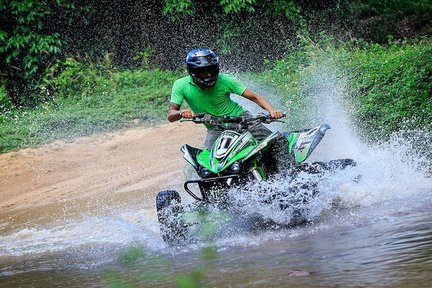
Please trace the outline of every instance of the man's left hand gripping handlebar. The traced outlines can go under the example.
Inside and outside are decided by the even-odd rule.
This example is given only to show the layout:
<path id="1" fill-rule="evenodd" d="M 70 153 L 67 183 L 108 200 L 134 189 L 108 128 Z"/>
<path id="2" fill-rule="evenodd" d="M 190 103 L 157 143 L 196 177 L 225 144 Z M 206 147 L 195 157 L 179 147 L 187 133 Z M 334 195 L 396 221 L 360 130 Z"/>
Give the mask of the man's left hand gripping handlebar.
<path id="1" fill-rule="evenodd" d="M 285 116 L 284 113 L 280 112 L 282 111 L 276 110 L 273 110 L 269 111 L 271 118 L 275 119 L 279 119 Z"/>

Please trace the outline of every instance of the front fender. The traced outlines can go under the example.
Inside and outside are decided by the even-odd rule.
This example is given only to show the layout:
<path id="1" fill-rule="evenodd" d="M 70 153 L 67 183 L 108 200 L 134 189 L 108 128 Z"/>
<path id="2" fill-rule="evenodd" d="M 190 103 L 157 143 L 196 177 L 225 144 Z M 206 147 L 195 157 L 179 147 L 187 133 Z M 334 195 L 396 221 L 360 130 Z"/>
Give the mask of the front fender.
<path id="1" fill-rule="evenodd" d="M 186 144 L 184 144 L 180 149 L 180 151 L 184 153 L 183 158 L 189 163 L 197 170 L 198 168 L 197 155 L 204 150 L 196 148 L 195 148 Z"/>
<path id="2" fill-rule="evenodd" d="M 311 129 L 304 129 L 306 130 L 287 132 L 283 135 L 288 139 L 289 145 L 288 144 L 289 153 L 292 154 L 296 163 L 299 164 L 305 161 L 316 147 L 324 136 L 327 130 L 331 128 L 329 124 L 323 124 Z"/>

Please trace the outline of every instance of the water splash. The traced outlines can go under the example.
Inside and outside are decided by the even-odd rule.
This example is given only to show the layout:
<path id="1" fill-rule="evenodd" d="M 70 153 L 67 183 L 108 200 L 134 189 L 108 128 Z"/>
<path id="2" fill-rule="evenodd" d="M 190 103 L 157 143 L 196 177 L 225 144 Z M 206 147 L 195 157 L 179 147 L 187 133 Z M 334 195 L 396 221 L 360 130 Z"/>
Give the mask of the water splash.
<path id="1" fill-rule="evenodd" d="M 310 81 L 311 93 L 309 99 L 315 108 L 314 117 L 315 121 L 322 121 L 330 124 L 332 128 L 315 151 L 311 160 L 324 160 L 349 157 L 354 159 L 358 164 L 356 168 L 344 171 L 322 183 L 320 189 L 326 191 L 332 191 L 347 204 L 353 206 L 358 205 L 362 206 L 389 200 L 420 195 L 425 192 L 432 191 L 432 180 L 427 172 L 432 166 L 429 160 L 425 156 L 424 151 L 413 149 L 413 147 L 420 147 L 428 149 L 431 137 L 427 129 L 419 129 L 415 131 L 400 131 L 394 134 L 389 140 L 378 143 L 368 143 L 369 139 L 362 139 L 357 133 L 349 114 L 353 108 L 347 97 L 349 90 L 344 78 L 338 77 L 337 68 L 331 61 L 324 61 L 319 67 L 319 73 L 314 74 Z M 350 179 L 356 179 L 361 181 L 350 181 Z M 425 144 L 417 143 L 422 140 Z"/>
<path id="2" fill-rule="evenodd" d="M 336 198 L 340 206 L 351 207 L 366 206 L 393 200 L 416 196 L 421 198 L 424 194 L 432 191 L 431 160 L 425 155 L 430 155 L 430 129 L 419 129 L 415 131 L 402 130 L 394 134 L 389 140 L 378 143 L 370 143 L 368 139 L 361 138 L 357 132 L 350 115 L 354 108 L 347 96 L 349 92 L 349 87 L 336 66 L 330 59 L 323 59 L 305 83 L 307 94 L 307 103 L 305 112 L 299 115 L 304 118 L 305 127 L 327 123 L 332 127 L 307 161 L 327 161 L 332 159 L 351 158 L 358 162 L 356 167 L 324 175 L 318 180 L 316 189 L 319 190 L 319 198 L 309 202 L 305 207 L 295 207 L 308 212 L 307 217 L 312 218 L 324 210 L 329 208 Z M 281 179 L 277 181 L 266 183 L 264 190 L 270 191 L 279 188 L 286 190 L 292 189 L 292 185 L 300 186 L 302 181 L 306 183 L 315 179 L 307 179 L 311 175 L 297 179 L 293 185 L 292 179 Z M 269 217 L 277 221 L 288 220 L 291 213 L 279 215 L 275 207 L 258 205 L 254 204 L 250 204 L 252 210 L 259 210 L 265 217 Z M 277 102 L 278 97 L 274 90 L 266 91 L 261 87 L 260 94 L 270 98 L 271 102 Z M 419 150 L 412 147 L 423 148 Z"/>
<path id="3" fill-rule="evenodd" d="M 413 151 L 410 144 L 404 139 L 396 136 L 388 141 L 380 143 L 367 145 L 363 147 L 363 154 L 357 157 L 358 166 L 352 171 L 361 175 L 361 179 L 356 183 L 342 183 L 337 179 L 333 179 L 332 186 L 338 185 L 340 194 L 344 201 L 352 205 L 368 205 L 388 200 L 398 199 L 415 196 L 420 196 L 425 193 L 432 191 L 432 180 L 428 174 L 428 165 L 425 165 L 425 159 L 415 151 Z"/>
<path id="4" fill-rule="evenodd" d="M 146 218 L 145 224 L 141 221 L 145 216 L 142 211 L 123 211 L 113 211 L 110 215 L 100 216 L 84 216 L 82 220 L 72 220 L 67 223 L 63 223 L 46 227 L 30 227 L 19 230 L 7 235 L 0 235 L 0 257 L 9 257 L 30 256 L 34 257 L 49 253 L 63 253 L 67 251 L 74 251 L 78 254 L 83 254 L 87 257 L 91 254 L 97 254 L 102 258 L 106 255 L 110 260 L 114 251 L 135 243 L 140 243 L 151 250 L 159 250 L 163 245 L 158 240 L 158 224 L 156 219 Z"/>

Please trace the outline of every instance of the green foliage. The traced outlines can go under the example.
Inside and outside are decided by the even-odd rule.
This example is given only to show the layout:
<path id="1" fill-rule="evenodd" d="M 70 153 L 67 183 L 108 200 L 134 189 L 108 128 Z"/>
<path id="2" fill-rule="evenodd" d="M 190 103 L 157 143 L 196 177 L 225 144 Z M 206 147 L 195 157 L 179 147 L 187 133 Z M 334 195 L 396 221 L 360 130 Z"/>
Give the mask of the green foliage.
<path id="1" fill-rule="evenodd" d="M 232 54 L 236 51 L 242 47 L 241 42 L 237 42 L 236 40 L 240 38 L 242 34 L 242 27 L 233 23 L 223 23 L 222 26 L 223 33 L 218 40 L 217 43 L 220 48 L 220 50 L 219 48 L 221 54 L 226 55 Z"/>
<path id="2" fill-rule="evenodd" d="M 227 0 L 209 1 L 187 0 L 166 0 L 161 2 L 146 0 L 121 1 L 23 0 L 2 0 L 0 6 L 0 81 L 6 83 L 6 90 L 14 106 L 34 106 L 50 97 L 41 91 L 40 78 L 48 67 L 59 65 L 58 61 L 67 62 L 66 56 L 89 53 L 94 56 L 109 50 L 117 67 L 133 66 L 140 62 L 142 68 L 159 67 L 172 69 L 180 67 L 178 57 L 189 47 L 197 45 L 209 46 L 222 53 L 235 68 L 259 70 L 264 59 L 280 59 L 297 44 L 296 34 L 300 33 L 312 37 L 318 31 L 329 31 L 346 39 L 357 37 L 384 43 L 390 34 L 395 40 L 416 35 L 432 35 L 432 7 L 429 0 L 391 0 L 309 1 L 275 0 L 264 1 L 248 0 Z M 174 17 L 179 21 L 169 21 L 171 17 L 160 16 L 161 12 Z M 153 31 L 159 31 L 162 26 L 165 30 L 162 37 Z M 88 18 L 90 9 L 86 4 L 91 5 L 92 18 Z M 74 67 L 67 67 L 71 72 Z"/>
<path id="3" fill-rule="evenodd" d="M 272 10 L 273 15 L 284 15 L 287 19 L 293 23 L 298 24 L 301 26 L 303 34 L 305 31 L 306 25 L 305 21 L 301 15 L 301 8 L 294 2 L 296 1 L 278 0 L 273 0 L 272 6 Z"/>
<path id="4" fill-rule="evenodd" d="M 6 92 L 5 86 L 4 85 L 0 85 L 0 114 L 5 113 L 11 109 L 13 108 L 13 106 Z"/>
<path id="5" fill-rule="evenodd" d="M 49 31 L 46 26 L 48 19 L 54 15 L 56 11 L 76 9 L 76 5 L 68 0 L 45 1 L 29 0 L 4 0 L 0 6 L 0 23 L 8 25 L 0 25 L 0 74 L 4 75 L 9 87 L 9 91 L 12 101 L 16 106 L 27 105 L 33 105 L 35 101 L 28 94 L 32 94 L 31 88 L 37 85 L 39 77 L 52 56 L 59 53 L 63 44 L 60 35 L 54 31 Z"/>
<path id="6" fill-rule="evenodd" d="M 225 13 L 238 13 L 242 11 L 242 10 L 246 10 L 248 12 L 255 12 L 254 5 L 256 2 L 256 0 L 220 0 L 219 2 L 221 6 L 222 6 Z"/>
<path id="7" fill-rule="evenodd" d="M 72 57 L 68 57 L 62 61 L 58 61 L 47 69 L 41 83 L 42 89 L 56 96 L 65 98 L 73 96 L 85 97 L 90 96 L 96 93 L 106 93 L 114 89 L 115 84 L 112 78 L 113 76 L 113 71 L 111 61 L 110 54 L 106 53 L 103 61 L 99 63 L 93 62 L 88 55 L 80 61 Z"/>
<path id="8" fill-rule="evenodd" d="M 132 58 L 132 60 L 140 62 L 141 68 L 146 69 L 150 68 L 150 59 L 152 55 L 154 52 L 154 50 L 150 48 L 146 48 L 136 53 Z"/>
<path id="9" fill-rule="evenodd" d="M 250 70 L 259 71 L 262 67 L 265 59 L 270 60 L 280 59 L 283 53 L 295 45 L 295 35 L 306 29 L 305 28 L 304 20 L 300 14 L 300 8 L 292 1 L 273 0 L 268 2 L 258 2 L 253 5 L 253 11 L 244 11 L 236 14 L 232 13 L 223 17 L 224 21 L 220 21 L 221 33 L 216 41 L 218 50 L 224 57 L 229 59 L 229 63 L 224 65 L 233 65 L 235 69 Z"/>
<path id="10" fill-rule="evenodd" d="M 311 83 L 310 80 L 313 76 L 320 68 L 317 64 L 320 53 L 320 49 L 307 39 L 303 38 L 297 49 L 294 50 L 281 60 L 272 63 L 268 63 L 269 67 L 259 76 L 264 82 L 274 86 L 279 94 L 283 95 L 283 102 L 286 108 L 287 120 L 293 129 L 300 129 L 310 125 L 315 125 L 314 120 L 311 116 L 310 106 L 308 102 L 309 98 L 309 92 Z"/>
<path id="11" fill-rule="evenodd" d="M 430 12 L 432 8 L 430 0 L 389 0 L 385 1 L 375 0 L 363 0 L 358 2 L 363 4 L 363 9 L 373 10 L 376 14 L 385 16 L 386 17 L 405 16 L 414 14 L 419 16 L 419 14 L 426 12 Z M 354 3 L 357 1 L 353 1 Z"/>
<path id="12" fill-rule="evenodd" d="M 176 272 L 174 261 L 166 256 L 153 255 L 145 251 L 138 245 L 133 245 L 125 250 L 119 257 L 119 261 L 121 265 L 119 269 L 125 271 L 120 271 L 106 270 L 103 276 L 109 287 L 146 287 L 159 286 L 187 288 L 202 287 L 207 287 L 205 284 L 205 277 L 210 270 L 213 262 L 219 257 L 217 249 L 213 247 L 206 247 L 199 250 L 198 264 L 194 268 L 188 269 L 184 272 L 180 273 Z"/>
<path id="13" fill-rule="evenodd" d="M 391 43 L 389 47 L 376 44 L 369 44 L 363 41 L 354 40 L 349 43 L 341 43 L 337 45 L 328 38 L 318 44 L 307 41 L 281 61 L 277 61 L 271 68 L 260 76 L 267 82 L 273 83 L 282 94 L 286 95 L 284 101 L 289 109 L 288 118 L 291 114 L 297 116 L 288 120 L 295 126 L 307 121 L 308 107 L 311 91 L 311 80 L 318 75 L 323 75 L 329 67 L 340 77 L 348 82 L 350 94 L 346 95 L 346 99 L 354 108 L 351 113 L 358 125 L 363 131 L 372 132 L 372 136 L 381 139 L 402 128 L 400 123 L 410 123 L 411 127 L 404 126 L 403 128 L 426 127 L 432 123 L 432 61 L 432 45 L 430 40 L 411 43 Z"/>
<path id="14" fill-rule="evenodd" d="M 163 10 L 164 14 L 177 14 L 175 13 L 184 14 L 192 14 L 194 10 L 193 9 L 193 5 L 194 7 L 192 0 L 165 0 L 165 4 Z"/>
<path id="15" fill-rule="evenodd" d="M 357 49 L 348 48 L 354 52 L 348 53 L 346 48 L 339 49 L 337 55 L 341 64 L 349 76 L 352 89 L 353 96 L 358 98 L 359 105 L 355 115 L 357 120 L 366 130 L 375 132 L 378 137 L 386 136 L 402 127 L 400 124 L 410 120 L 412 126 L 422 127 L 432 124 L 432 61 L 432 45 L 430 41 L 415 43 L 392 44 L 388 48 L 375 44 Z"/>
<path id="16" fill-rule="evenodd" d="M 195 11 L 194 7 L 196 3 L 191 0 L 165 0 L 165 3 L 163 11 L 166 14 L 191 14 Z M 254 12 L 254 5 L 257 0 L 220 0 L 218 5 L 222 6 L 224 13 L 238 13 L 244 10 L 250 12 Z"/>
<path id="17" fill-rule="evenodd" d="M 177 37 L 184 39 L 184 44 L 141 42 L 133 47 L 138 47 L 125 58 L 141 62 L 141 71 L 119 71 L 113 64 L 128 49 L 114 49 L 114 54 L 106 54 L 102 60 L 96 61 L 87 56 L 60 56 L 65 49 L 64 35 L 57 31 L 58 23 L 73 23 L 72 11 L 89 12 L 75 1 L 67 0 L 32 1 L 5 0 L 0 2 L 0 114 L 1 152 L 23 146 L 31 146 L 61 137 L 71 137 L 136 125 L 137 119 L 156 119 L 164 114 L 171 85 L 178 74 L 157 69 L 145 70 L 156 66 L 152 60 L 157 59 L 164 65 L 170 61 L 180 62 L 177 57 L 191 42 L 212 44 L 224 58 L 223 68 L 258 70 L 263 60 L 272 69 L 261 75 L 287 94 L 286 104 L 293 109 L 306 111 L 311 86 L 308 80 L 322 69 L 322 61 L 332 61 L 338 64 L 353 88 L 352 99 L 359 99 L 356 114 L 366 129 L 378 132 L 377 126 L 385 126 L 382 135 L 386 135 L 397 128 L 398 121 L 415 117 L 418 125 L 430 123 L 430 41 L 413 44 L 392 42 L 376 45 L 363 40 L 354 40 L 348 44 L 335 44 L 333 39 L 314 35 L 310 26 L 314 16 L 322 25 L 318 10 L 323 10 L 332 17 L 344 15 L 343 24 L 349 27 L 349 35 L 361 32 L 369 40 L 385 41 L 415 34 L 426 35 L 431 33 L 432 6 L 429 0 L 390 0 L 316 1 L 273 0 L 269 1 L 243 0 L 199 1 L 195 0 L 165 0 L 164 10 L 166 14 L 182 14 L 177 25 L 156 13 L 149 15 L 161 21 L 148 26 L 172 25 L 177 28 L 192 20 L 195 26 Z M 120 16 L 128 18 L 134 6 L 130 5 Z M 105 9 L 104 3 L 95 0 L 93 9 Z M 295 38 L 298 33 L 309 35 L 313 40 Z M 82 26 L 77 34 L 84 33 L 88 26 Z M 118 6 L 113 4 L 111 13 L 117 13 Z M 91 46 L 92 54 L 103 51 Z M 283 58 L 272 65 L 272 60 Z M 172 51 L 173 45 L 179 49 Z M 75 50 L 73 55 L 81 55 Z M 173 29 L 177 36 L 179 30 Z"/>
<path id="18" fill-rule="evenodd" d="M 265 7 L 264 12 L 265 10 L 268 14 L 277 15 L 281 15 L 281 14 L 294 21 L 297 19 L 300 14 L 300 8 L 293 0 L 276 0 L 268 1 L 265 3 L 255 0 L 219 0 L 218 3 L 225 14 L 238 14 L 244 11 L 250 13 L 257 12 L 257 7 L 261 13 L 263 11 L 261 7 Z M 164 11 L 165 14 L 174 14 L 178 13 L 182 14 L 190 14 L 194 12 L 194 6 L 199 5 L 201 1 L 185 0 L 165 0 Z M 216 9 L 217 4 L 210 4 Z"/>
<path id="19" fill-rule="evenodd" d="M 239 65 L 257 70 L 266 58 L 272 60 L 281 58 L 282 51 L 288 50 L 293 44 L 292 39 L 292 35 L 297 33 L 301 27 L 301 18 L 296 19 L 300 22 L 289 23 L 289 26 L 283 26 L 284 20 L 276 20 L 277 16 L 268 15 L 268 17 L 260 14 L 255 13 L 247 16 L 247 21 L 238 16 L 227 19 L 221 25 L 221 31 L 223 31 L 217 40 L 218 51 L 225 56 L 230 56 L 235 65 Z M 254 43 L 250 47 L 248 43 Z"/>
<path id="20" fill-rule="evenodd" d="M 385 1 L 375 0 L 358 0 L 354 1 L 348 1 L 342 4 L 346 12 L 340 16 L 347 18 L 346 24 L 353 27 L 351 28 L 357 37 L 363 37 L 369 41 L 384 43 L 389 35 L 394 37 L 400 39 L 423 35 L 432 35 L 431 24 L 432 26 L 432 6 L 430 0 L 421 0 L 417 1 L 411 0 L 389 0 Z"/>

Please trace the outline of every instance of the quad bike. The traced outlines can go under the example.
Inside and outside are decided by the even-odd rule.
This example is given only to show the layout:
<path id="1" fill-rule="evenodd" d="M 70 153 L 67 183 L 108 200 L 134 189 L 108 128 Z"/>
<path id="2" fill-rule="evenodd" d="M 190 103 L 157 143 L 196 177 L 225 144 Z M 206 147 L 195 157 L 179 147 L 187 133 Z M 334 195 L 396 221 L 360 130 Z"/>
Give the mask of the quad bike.
<path id="1" fill-rule="evenodd" d="M 217 117 L 201 113 L 191 119 L 183 120 L 212 126 L 222 130 L 221 134 L 214 143 L 211 150 L 195 148 L 186 144 L 181 147 L 185 159 L 194 169 L 199 176 L 198 180 L 189 180 L 184 183 L 184 189 L 195 201 L 195 207 L 209 205 L 215 205 L 224 209 L 229 209 L 230 202 L 227 191 L 233 187 L 242 187 L 242 189 L 248 189 L 249 184 L 267 180 L 276 175 L 285 175 L 282 177 L 293 177 L 301 171 L 314 174 L 329 170 L 342 169 L 348 166 L 355 166 L 355 162 L 351 159 L 341 159 L 323 162 L 304 163 L 330 127 L 327 123 L 311 129 L 281 133 L 276 131 L 260 141 L 255 138 L 250 131 L 260 123 L 269 124 L 276 121 L 281 122 L 284 121 L 274 119 L 267 115 L 258 115 L 252 118 L 227 116 Z M 161 234 L 165 242 L 172 244 L 184 241 L 188 236 L 189 224 L 185 222 L 182 216 L 184 211 L 179 193 L 173 190 L 160 191 L 156 198 L 156 207 Z M 303 183 L 309 189 L 314 189 L 313 184 Z M 275 195 L 268 195 L 267 200 L 276 199 Z M 289 203 L 280 203 L 288 207 Z"/>

